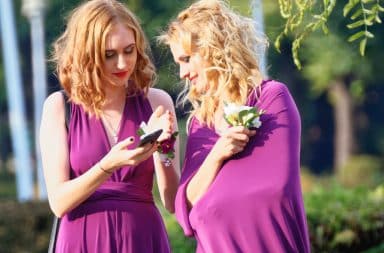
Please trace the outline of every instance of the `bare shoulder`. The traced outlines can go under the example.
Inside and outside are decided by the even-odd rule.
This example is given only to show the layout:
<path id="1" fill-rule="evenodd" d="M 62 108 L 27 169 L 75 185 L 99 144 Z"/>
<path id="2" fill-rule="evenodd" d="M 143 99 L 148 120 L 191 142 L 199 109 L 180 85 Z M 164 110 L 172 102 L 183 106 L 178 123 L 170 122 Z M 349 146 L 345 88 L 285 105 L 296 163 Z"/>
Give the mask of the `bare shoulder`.
<path id="1" fill-rule="evenodd" d="M 49 95 L 46 99 L 44 103 L 43 112 L 43 117 L 48 117 L 56 119 L 62 118 L 62 116 L 64 113 L 64 98 L 61 92 L 57 91 Z"/>
<path id="2" fill-rule="evenodd" d="M 170 95 L 165 91 L 161 89 L 154 88 L 150 88 L 148 92 L 148 98 L 151 105 L 153 109 L 156 108 L 161 105 L 170 110 L 171 108 L 173 111 L 174 106 L 173 101 Z"/>

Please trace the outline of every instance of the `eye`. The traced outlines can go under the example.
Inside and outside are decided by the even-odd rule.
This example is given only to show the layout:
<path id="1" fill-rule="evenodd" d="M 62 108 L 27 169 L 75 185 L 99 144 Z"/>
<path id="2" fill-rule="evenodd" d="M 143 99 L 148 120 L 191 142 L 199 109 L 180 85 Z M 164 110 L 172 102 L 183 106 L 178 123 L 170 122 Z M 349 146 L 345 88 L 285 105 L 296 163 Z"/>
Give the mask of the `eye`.
<path id="1" fill-rule="evenodd" d="M 127 54 L 132 54 L 136 48 L 135 47 L 134 45 L 127 47 L 124 52 Z"/>
<path id="2" fill-rule="evenodd" d="M 106 58 L 109 59 L 107 58 L 112 58 L 115 54 L 115 52 L 111 50 L 106 50 L 105 55 Z"/>
<path id="3" fill-rule="evenodd" d="M 190 58 L 192 57 L 188 56 L 183 56 L 181 59 L 182 62 L 189 63 L 190 62 Z"/>

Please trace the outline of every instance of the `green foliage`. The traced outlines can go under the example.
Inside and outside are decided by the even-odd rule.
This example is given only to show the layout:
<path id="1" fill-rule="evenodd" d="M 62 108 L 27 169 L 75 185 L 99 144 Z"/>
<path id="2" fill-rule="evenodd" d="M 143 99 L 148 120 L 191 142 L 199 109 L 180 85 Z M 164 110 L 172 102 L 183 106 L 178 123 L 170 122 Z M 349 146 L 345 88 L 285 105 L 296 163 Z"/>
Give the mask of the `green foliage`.
<path id="1" fill-rule="evenodd" d="M 345 186 L 349 187 L 364 186 L 375 186 L 384 181 L 384 170 L 383 161 L 377 157 L 372 156 L 368 155 L 356 155 L 351 158 L 344 167 L 339 173 L 338 178 L 341 183 Z"/>
<path id="2" fill-rule="evenodd" d="M 380 12 L 384 12 L 384 8 L 380 4 L 380 0 L 349 0 L 347 4 L 344 7 L 343 12 L 343 16 L 346 17 L 350 14 L 350 19 L 352 23 L 348 24 L 347 26 L 349 29 L 362 28 L 362 30 L 355 33 L 348 38 L 348 42 L 352 42 L 360 39 L 360 54 L 364 57 L 367 40 L 375 37 L 368 29 L 369 26 L 373 26 L 375 24 L 381 24 L 382 22 L 380 18 Z"/>
<path id="3" fill-rule="evenodd" d="M 15 175 L 5 171 L 6 170 L 5 165 L 0 164 L 0 199 L 12 199 L 16 198 L 17 194 L 16 195 Z"/>
<path id="4" fill-rule="evenodd" d="M 376 247 L 384 242 L 383 234 L 384 232 L 384 211 L 382 207 L 384 206 L 384 184 L 371 191 L 363 188 L 346 189 L 334 184 L 325 188 L 317 188 L 311 193 L 305 195 L 305 205 L 310 235 L 311 244 L 313 252 L 360 252 L 366 249 L 371 249 Z"/>
<path id="5" fill-rule="evenodd" d="M 301 69 L 301 63 L 298 54 L 298 50 L 301 46 L 303 40 L 311 33 L 321 28 L 326 35 L 328 32 L 328 28 L 326 23 L 336 4 L 336 0 L 323 0 L 323 9 L 321 13 L 317 14 L 312 13 L 312 9 L 316 6 L 316 1 L 306 0 L 279 0 L 280 12 L 281 16 L 286 20 L 284 30 L 279 34 L 275 40 L 275 47 L 280 51 L 280 45 L 282 38 L 292 32 L 296 33 L 296 36 L 292 44 L 292 53 L 294 62 L 298 69 Z"/>
<path id="6" fill-rule="evenodd" d="M 169 238 L 171 246 L 172 252 L 175 253 L 191 253 L 195 252 L 196 243 L 195 242 L 194 238 L 189 238 L 184 235 L 184 233 L 174 217 L 174 215 L 170 214 L 162 209 L 162 216 L 164 220 Z"/>
<path id="7" fill-rule="evenodd" d="M 39 253 L 47 252 L 52 221 L 52 217 L 47 203 L 38 202 L 18 203 L 15 201 L 10 200 L 8 201 L 0 201 L 0 208 L 1 212 L 0 221 L 0 246 L 1 252 L 9 252 L 20 253 L 24 252 Z"/>
<path id="8" fill-rule="evenodd" d="M 357 81 L 363 79 L 371 73 L 370 68 L 371 64 L 365 64 L 364 59 L 360 57 L 354 48 L 344 46 L 343 38 L 334 33 L 327 36 L 322 36 L 318 34 L 315 34 L 306 40 L 304 44 L 309 45 L 304 48 L 302 58 L 306 65 L 306 66 L 302 71 L 303 76 L 308 79 L 311 83 L 310 89 L 313 95 L 318 96 L 328 89 L 332 81 L 339 79 L 343 80 L 343 77 L 350 76 L 352 72 Z M 359 92 L 358 83 L 355 83 L 352 89 L 356 96 L 363 96 Z"/>
<path id="9" fill-rule="evenodd" d="M 275 46 L 279 51 L 282 38 L 290 33 L 296 34 L 292 44 L 292 54 L 294 62 L 299 70 L 302 66 L 299 58 L 298 51 L 301 46 L 304 39 L 314 32 L 321 28 L 324 34 L 328 34 L 329 30 L 327 26 L 327 23 L 336 6 L 336 0 L 325 0 L 321 1 L 305 0 L 279 0 L 280 14 L 285 20 L 284 30 L 279 34 L 275 40 Z M 384 8 L 380 4 L 381 0 L 350 0 L 344 5 L 343 12 L 344 17 L 346 17 L 350 14 L 351 23 L 347 25 L 348 30 L 363 27 L 362 31 L 357 31 L 348 38 L 349 43 L 360 39 L 360 54 L 364 57 L 367 39 L 374 37 L 373 33 L 368 30 L 368 27 L 377 24 L 381 24 L 380 12 L 384 12 Z M 320 13 L 315 13 L 313 9 L 321 10 Z"/>

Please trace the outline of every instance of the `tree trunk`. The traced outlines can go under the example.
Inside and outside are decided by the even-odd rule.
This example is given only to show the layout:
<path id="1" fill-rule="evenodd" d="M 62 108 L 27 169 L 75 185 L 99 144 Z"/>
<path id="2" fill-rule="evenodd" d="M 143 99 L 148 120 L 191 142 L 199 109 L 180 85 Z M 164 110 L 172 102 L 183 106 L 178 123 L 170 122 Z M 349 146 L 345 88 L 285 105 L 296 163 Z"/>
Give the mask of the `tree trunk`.
<path id="1" fill-rule="evenodd" d="M 331 83 L 330 93 L 334 110 L 334 121 L 335 125 L 334 146 L 334 167 L 336 174 L 340 173 L 346 163 L 349 159 L 352 154 L 354 143 L 353 127 L 352 117 L 353 105 L 351 96 L 349 92 L 346 84 L 341 80 L 336 80 Z"/>

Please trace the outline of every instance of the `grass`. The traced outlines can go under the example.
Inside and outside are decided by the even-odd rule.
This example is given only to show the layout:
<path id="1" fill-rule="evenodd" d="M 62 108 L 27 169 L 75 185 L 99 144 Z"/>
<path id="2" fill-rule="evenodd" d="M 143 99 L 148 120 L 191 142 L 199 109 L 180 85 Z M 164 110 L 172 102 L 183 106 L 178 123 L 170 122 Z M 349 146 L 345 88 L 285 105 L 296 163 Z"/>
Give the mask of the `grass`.
<path id="1" fill-rule="evenodd" d="M 4 169 L 0 168 L 0 198 L 1 200 L 8 199 L 15 199 L 16 197 L 16 191 L 15 178 L 14 174 L 7 172 Z"/>

